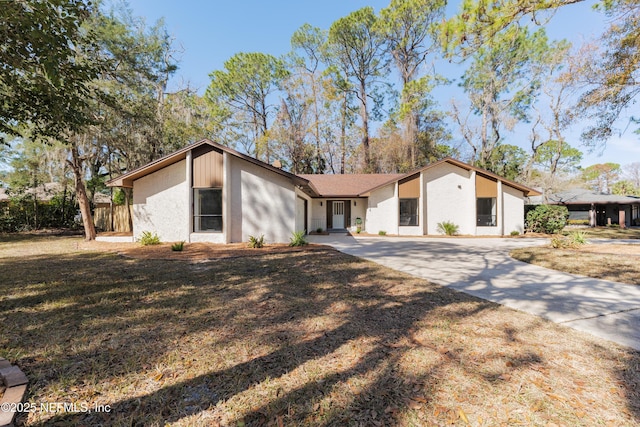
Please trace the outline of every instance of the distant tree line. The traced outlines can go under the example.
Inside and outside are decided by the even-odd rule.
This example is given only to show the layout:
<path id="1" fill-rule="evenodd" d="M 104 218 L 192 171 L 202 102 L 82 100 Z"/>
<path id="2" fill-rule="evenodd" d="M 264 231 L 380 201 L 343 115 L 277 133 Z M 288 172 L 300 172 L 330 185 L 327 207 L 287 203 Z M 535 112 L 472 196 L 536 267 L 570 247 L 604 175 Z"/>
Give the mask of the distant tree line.
<path id="1" fill-rule="evenodd" d="M 566 133 L 578 120 L 589 120 L 581 139 L 591 147 L 604 145 L 638 96 L 639 30 L 640 6 L 636 0 L 602 0 L 596 7 L 609 16 L 609 27 L 593 45 L 573 47 L 566 41 L 549 40 L 543 27 L 557 9 L 581 0 L 554 0 L 539 2 L 469 0 L 462 2 L 456 16 L 444 17 L 445 0 L 394 0 L 377 13 L 369 6 L 353 12 L 323 29 L 305 23 L 291 37 L 291 53 L 280 57 L 258 52 L 238 53 L 210 74 L 211 82 L 202 97 L 188 85 L 170 92 L 168 82 L 178 69 L 178 51 L 162 20 L 151 25 L 131 14 L 125 3 L 89 2 L 82 0 L 19 0 L 3 3 L 0 14 L 3 47 L 0 51 L 0 129 L 3 139 L 0 150 L 5 165 L 2 180 L 13 194 L 51 180 L 70 188 L 79 206 L 87 239 L 96 237 L 90 212 L 93 193 L 105 191 L 104 181 L 206 136 L 270 163 L 278 158 L 287 170 L 298 173 L 406 172 L 447 156 L 455 156 L 502 175 L 554 192 L 577 176 L 594 186 L 596 179 L 577 170 L 583 154 L 567 140 Z M 450 84 L 455 77 L 464 97 L 447 106 L 438 105 L 433 94 L 437 87 Z M 638 192 L 630 165 L 625 179 L 608 180 L 599 188 L 603 191 Z M 435 64 L 443 60 L 460 63 L 464 70 L 461 76 L 442 76 L 435 72 Z M 516 146 L 510 138 L 514 128 L 529 128 L 529 140 Z M 124 203 L 131 203 L 131 191 L 123 192 Z M 595 173 L 600 180 L 606 173 Z"/>

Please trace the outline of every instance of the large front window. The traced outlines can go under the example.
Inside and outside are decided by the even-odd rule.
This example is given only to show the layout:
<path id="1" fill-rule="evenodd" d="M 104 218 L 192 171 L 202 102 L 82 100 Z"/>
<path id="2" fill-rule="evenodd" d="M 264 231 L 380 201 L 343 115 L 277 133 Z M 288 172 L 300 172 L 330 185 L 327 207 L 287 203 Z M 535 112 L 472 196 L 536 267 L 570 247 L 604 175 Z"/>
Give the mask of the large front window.
<path id="1" fill-rule="evenodd" d="M 406 199 L 400 199 L 399 210 L 399 226 L 418 226 L 418 198 L 408 198 Z"/>
<path id="2" fill-rule="evenodd" d="M 194 189 L 194 232 L 221 232 L 223 220 L 222 213 L 222 190 L 218 188 L 209 188 L 205 189 Z"/>
<path id="3" fill-rule="evenodd" d="M 496 198 L 477 198 L 477 226 L 497 226 L 496 213 Z"/>

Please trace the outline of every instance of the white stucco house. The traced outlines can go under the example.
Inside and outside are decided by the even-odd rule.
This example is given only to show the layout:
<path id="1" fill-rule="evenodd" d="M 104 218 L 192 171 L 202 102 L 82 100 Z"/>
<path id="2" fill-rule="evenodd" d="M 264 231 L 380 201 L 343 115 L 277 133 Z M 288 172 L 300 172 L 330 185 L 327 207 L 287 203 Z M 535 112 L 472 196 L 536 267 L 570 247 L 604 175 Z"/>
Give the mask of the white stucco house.
<path id="1" fill-rule="evenodd" d="M 303 175 L 295 175 L 209 140 L 202 140 L 108 182 L 108 186 L 133 188 L 133 239 L 148 231 L 157 233 L 162 241 L 173 241 L 229 243 L 247 241 L 250 236 L 264 235 L 267 242 L 288 242 L 294 231 L 337 230 L 354 229 L 359 222 L 363 231 L 376 234 L 381 230 L 389 234 L 420 236 L 437 234 L 437 224 L 447 220 L 458 225 L 461 235 L 503 235 L 515 231 L 524 232 L 524 198 L 539 194 L 534 190 L 463 162 L 448 158 L 407 174 Z"/>

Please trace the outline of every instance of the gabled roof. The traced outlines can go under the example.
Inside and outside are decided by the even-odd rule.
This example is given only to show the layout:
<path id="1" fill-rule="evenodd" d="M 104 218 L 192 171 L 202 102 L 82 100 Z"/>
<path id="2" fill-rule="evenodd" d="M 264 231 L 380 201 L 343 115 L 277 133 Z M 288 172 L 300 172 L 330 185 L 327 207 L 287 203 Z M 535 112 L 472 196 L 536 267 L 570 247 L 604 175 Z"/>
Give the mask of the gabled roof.
<path id="1" fill-rule="evenodd" d="M 311 182 L 313 186 L 317 191 L 318 195 L 325 198 L 340 197 L 350 198 L 359 197 L 371 189 L 393 181 L 404 175 L 402 174 L 301 174 L 299 176 Z"/>
<path id="2" fill-rule="evenodd" d="M 133 181 L 134 181 L 159 170 L 170 165 L 185 159 L 189 151 L 203 145 L 209 145 L 219 150 L 259 166 L 290 179 L 304 191 L 313 196 L 317 195 L 314 188 L 310 184 L 308 180 L 275 167 L 254 158 L 241 153 L 237 151 L 207 139 L 202 140 L 188 145 L 168 155 L 158 159 L 148 164 L 133 170 L 107 182 L 106 185 L 112 187 L 120 187 L 133 188 Z"/>
<path id="3" fill-rule="evenodd" d="M 552 194 L 547 196 L 548 203 L 551 204 L 567 205 L 602 204 L 640 204 L 640 197 L 608 194 L 600 193 L 585 189 L 573 189 Z M 544 203 L 542 197 L 536 197 L 530 199 L 531 204 L 540 204 Z"/>
<path id="4" fill-rule="evenodd" d="M 489 171 L 466 163 L 449 157 L 446 158 L 418 169 L 402 175 L 376 187 L 373 187 L 366 192 L 360 194 L 364 196 L 372 191 L 387 185 L 395 181 L 399 181 L 425 171 L 434 168 L 436 168 L 445 163 L 448 163 L 453 165 L 470 171 L 474 171 L 483 176 L 497 181 L 498 179 L 503 184 L 523 192 L 525 196 L 536 196 L 541 194 L 539 191 L 507 179 Z"/>
<path id="5" fill-rule="evenodd" d="M 451 158 L 447 158 L 405 174 L 348 174 L 340 175 L 318 174 L 305 174 L 297 175 L 290 173 L 232 149 L 207 139 L 204 139 L 195 143 L 188 145 L 177 151 L 131 171 L 107 182 L 106 186 L 132 188 L 134 181 L 179 161 L 186 159 L 188 151 L 206 144 L 234 156 L 288 178 L 299 188 L 311 197 L 367 197 L 371 191 L 410 177 L 419 173 L 446 163 L 468 170 L 473 170 L 483 176 L 496 180 L 500 180 L 503 184 L 522 191 L 525 196 L 534 196 L 541 195 L 538 191 L 499 176 L 491 172 Z"/>

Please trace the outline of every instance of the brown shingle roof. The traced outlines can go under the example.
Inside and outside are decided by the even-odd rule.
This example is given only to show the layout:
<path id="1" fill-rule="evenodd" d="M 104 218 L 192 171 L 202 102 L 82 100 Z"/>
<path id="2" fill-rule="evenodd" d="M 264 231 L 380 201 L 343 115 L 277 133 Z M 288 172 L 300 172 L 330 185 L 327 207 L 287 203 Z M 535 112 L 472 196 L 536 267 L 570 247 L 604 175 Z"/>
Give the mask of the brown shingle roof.
<path id="1" fill-rule="evenodd" d="M 403 176 L 403 174 L 348 174 L 342 175 L 320 174 L 300 174 L 299 176 L 311 182 L 313 186 L 322 197 L 357 197 L 367 192 L 372 189 L 388 183 L 393 182 Z"/>

